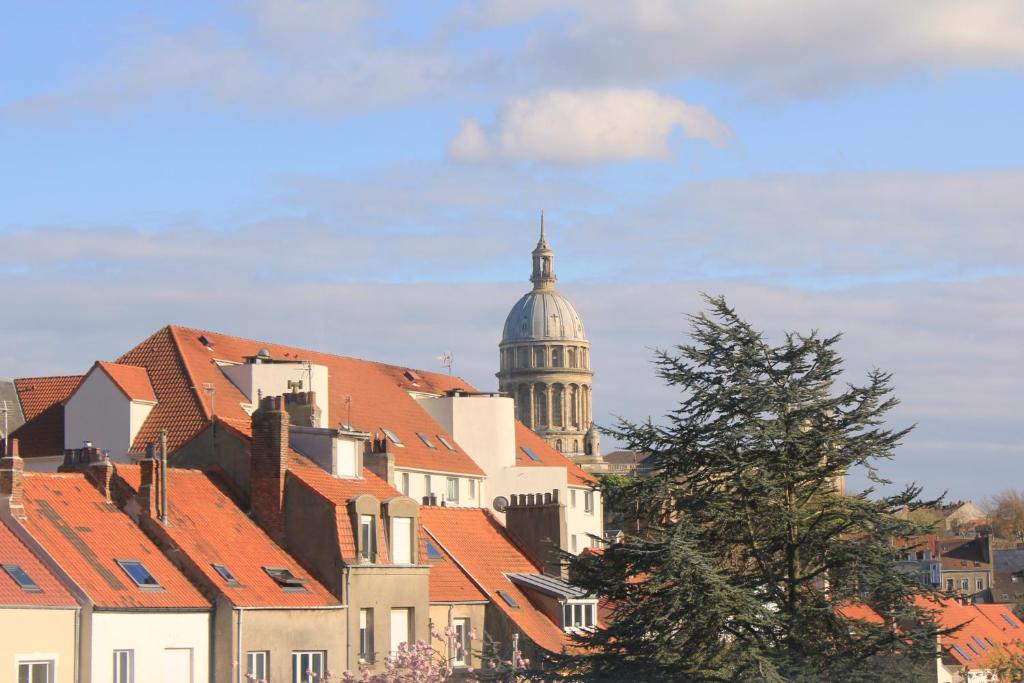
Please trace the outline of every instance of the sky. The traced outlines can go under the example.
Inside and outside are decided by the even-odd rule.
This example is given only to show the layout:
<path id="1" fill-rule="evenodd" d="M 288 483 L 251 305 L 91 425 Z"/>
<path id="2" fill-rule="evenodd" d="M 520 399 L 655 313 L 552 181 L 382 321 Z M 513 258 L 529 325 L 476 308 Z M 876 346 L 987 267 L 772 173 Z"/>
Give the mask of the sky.
<path id="1" fill-rule="evenodd" d="M 450 351 L 457 372 L 482 389 L 496 389 L 497 346 L 506 313 L 529 286 L 530 258 L 543 208 L 561 290 L 577 304 L 593 348 L 595 421 L 600 425 L 667 414 L 680 396 L 655 378 L 651 351 L 687 341 L 687 316 L 703 309 L 701 293 L 723 294 L 741 315 L 776 341 L 786 331 L 843 333 L 846 379 L 856 383 L 875 367 L 890 371 L 900 405 L 889 414 L 891 427 L 918 425 L 880 473 L 898 484 L 916 481 L 930 494 L 978 501 L 1008 487 L 1024 488 L 1024 238 L 1024 5 L 1017 0 L 718 0 L 487 0 L 420 3 L 307 0 L 46 3 L 0 0 L 0 216 L 0 377 L 84 372 L 94 360 L 114 359 L 163 325 L 172 323 L 433 370 Z"/>

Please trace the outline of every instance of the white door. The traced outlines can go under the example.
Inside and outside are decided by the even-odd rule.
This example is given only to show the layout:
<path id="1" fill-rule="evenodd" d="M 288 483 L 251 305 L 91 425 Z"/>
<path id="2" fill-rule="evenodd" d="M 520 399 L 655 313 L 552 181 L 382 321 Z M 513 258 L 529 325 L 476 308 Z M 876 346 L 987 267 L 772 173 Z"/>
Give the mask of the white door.
<path id="1" fill-rule="evenodd" d="M 193 664 L 192 649 L 188 648 L 169 648 L 164 650 L 163 683 L 193 683 Z"/>
<path id="2" fill-rule="evenodd" d="M 411 608 L 394 608 L 391 610 L 390 633 L 391 638 L 390 647 L 390 651 L 392 655 L 397 654 L 399 645 L 410 640 L 410 636 Z"/>

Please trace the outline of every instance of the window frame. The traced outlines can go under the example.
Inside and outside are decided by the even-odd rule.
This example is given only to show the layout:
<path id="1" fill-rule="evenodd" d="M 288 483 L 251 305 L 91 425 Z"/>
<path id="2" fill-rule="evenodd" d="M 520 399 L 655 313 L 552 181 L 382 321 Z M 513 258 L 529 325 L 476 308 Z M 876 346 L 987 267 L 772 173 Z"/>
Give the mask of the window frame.
<path id="1" fill-rule="evenodd" d="M 417 431 L 415 434 L 421 441 L 424 445 L 433 450 L 436 450 L 436 447 L 426 434 Z"/>
<path id="2" fill-rule="evenodd" d="M 215 571 L 224 581 L 227 586 L 236 587 L 242 586 L 240 583 L 231 571 L 226 565 L 217 563 L 211 563 L 211 565 Z"/>
<path id="3" fill-rule="evenodd" d="M 293 683 L 320 683 L 327 670 L 327 653 L 323 650 L 292 650 L 292 659 Z M 300 671 L 301 657 L 306 656 L 319 658 L 319 669 L 315 677 L 307 676 L 305 670 Z"/>
<path id="4" fill-rule="evenodd" d="M 410 565 L 414 564 L 415 556 L 413 548 L 415 537 L 415 529 L 414 518 L 407 516 L 395 516 L 391 518 L 391 553 L 390 558 L 392 564 L 401 565 Z M 400 523 L 408 525 L 407 531 L 408 533 L 407 543 L 401 544 L 398 537 L 397 526 Z M 406 561 L 399 562 L 399 550 L 404 550 Z"/>
<path id="5" fill-rule="evenodd" d="M 246 651 L 246 674 L 252 674 L 256 676 L 256 680 L 269 680 L 269 662 L 270 652 L 267 650 Z M 254 661 L 258 661 L 262 663 L 262 675 L 254 670 Z"/>
<path id="6" fill-rule="evenodd" d="M 165 590 L 156 578 L 143 563 L 142 561 L 133 559 L 116 559 L 115 561 L 126 575 L 131 579 L 136 586 L 142 590 L 155 591 L 161 591 Z M 139 568 L 146 573 L 153 583 L 141 583 L 135 576 L 129 568 L 130 566 Z"/>
<path id="7" fill-rule="evenodd" d="M 393 444 L 398 447 L 405 447 L 404 443 L 398 435 L 394 431 L 387 427 L 381 426 L 380 428 L 382 432 L 389 441 Z"/>
<path id="8" fill-rule="evenodd" d="M 591 600 L 583 601 L 574 601 L 568 600 L 562 603 L 562 629 L 566 631 L 570 631 L 574 629 L 591 629 L 596 627 L 597 616 L 596 613 L 597 606 L 596 601 Z"/>
<path id="9" fill-rule="evenodd" d="M 306 585 L 306 580 L 297 576 L 287 567 L 263 566 L 264 572 L 281 587 L 284 592 L 308 592 Z"/>
<path id="10" fill-rule="evenodd" d="M 375 660 L 374 641 L 374 612 L 373 608 L 361 608 L 359 612 L 359 647 L 358 658 L 361 663 L 373 664 Z"/>
<path id="11" fill-rule="evenodd" d="M 471 477 L 468 481 L 468 496 L 470 500 L 476 499 L 476 480 Z"/>
<path id="12" fill-rule="evenodd" d="M 595 511 L 594 498 L 594 491 L 588 490 L 584 492 L 584 510 L 585 514 L 593 515 Z"/>
<path id="13" fill-rule="evenodd" d="M 446 477 L 446 481 L 445 502 L 459 503 L 460 485 L 459 477 Z"/>
<path id="14" fill-rule="evenodd" d="M 56 663 L 56 659 L 47 659 L 34 658 L 28 659 L 17 660 L 16 665 L 18 680 L 21 681 L 21 671 L 22 667 L 27 667 L 29 683 L 54 683 L 55 679 Z M 41 665 L 45 667 L 44 680 L 40 681 L 36 680 L 34 675 L 33 668 Z"/>
<path id="15" fill-rule="evenodd" d="M 22 565 L 15 563 L 5 563 L 0 565 L 8 575 L 24 592 L 31 593 L 42 593 L 43 591 L 36 581 L 29 575 Z"/>
<path id="16" fill-rule="evenodd" d="M 468 617 L 456 617 L 452 619 L 452 629 L 454 641 L 452 646 L 453 652 L 451 653 L 453 665 L 459 667 L 467 667 L 471 665 L 471 641 L 468 636 L 471 630 L 471 619 Z"/>
<path id="17" fill-rule="evenodd" d="M 406 472 L 401 472 L 401 487 L 403 495 L 408 496 L 410 495 L 411 487 L 411 482 L 410 473 Z"/>
<path id="18" fill-rule="evenodd" d="M 359 551 L 360 557 L 372 563 L 376 562 L 378 551 L 377 526 L 376 516 L 371 514 L 359 514 L 359 542 L 360 546 Z"/>
<path id="19" fill-rule="evenodd" d="M 113 674 L 112 679 L 113 683 L 134 683 L 135 678 L 134 653 L 134 649 L 115 649 L 113 652 Z M 126 660 L 127 667 L 126 672 L 126 678 L 122 678 L 120 674 L 119 659 L 123 656 Z"/>
<path id="20" fill-rule="evenodd" d="M 451 444 L 445 436 L 440 434 L 436 434 L 438 439 L 449 451 L 454 452 L 456 451 L 455 447 Z"/>
<path id="21" fill-rule="evenodd" d="M 398 652 L 401 642 L 410 643 L 415 643 L 415 611 L 413 607 L 391 607 L 389 615 L 390 616 L 389 623 L 390 655 L 395 656 Z M 395 620 L 396 613 L 404 613 L 406 621 L 406 641 L 394 642 Z"/>

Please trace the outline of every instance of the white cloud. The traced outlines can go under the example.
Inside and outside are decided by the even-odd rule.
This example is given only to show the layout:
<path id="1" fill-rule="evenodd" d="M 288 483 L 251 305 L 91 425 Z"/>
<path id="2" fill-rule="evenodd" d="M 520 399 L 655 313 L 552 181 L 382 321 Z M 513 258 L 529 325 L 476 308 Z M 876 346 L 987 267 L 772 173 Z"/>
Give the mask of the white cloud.
<path id="1" fill-rule="evenodd" d="M 469 12 L 472 26 L 491 27 L 514 23 L 524 24 L 531 34 L 519 59 L 534 68 L 539 81 L 578 85 L 647 82 L 681 77 L 726 78 L 760 94 L 814 93 L 832 90 L 859 81 L 889 78 L 914 70 L 937 71 L 976 67 L 1024 68 L 1024 5 L 1017 0 L 778 0 L 757 3 L 744 0 L 632 0 L 532 0 L 527 3 L 486 0 Z"/>
<path id="2" fill-rule="evenodd" d="M 568 163 L 669 157 L 672 153 L 669 139 L 677 128 L 687 137 L 704 140 L 716 145 L 724 145 L 731 135 L 728 127 L 705 109 L 646 89 L 603 89 L 576 91 L 554 90 L 527 97 L 513 98 L 504 105 L 492 130 L 487 133 L 476 119 L 467 120 L 449 146 L 449 152 L 455 158 L 474 161 L 486 158 L 523 159 Z"/>

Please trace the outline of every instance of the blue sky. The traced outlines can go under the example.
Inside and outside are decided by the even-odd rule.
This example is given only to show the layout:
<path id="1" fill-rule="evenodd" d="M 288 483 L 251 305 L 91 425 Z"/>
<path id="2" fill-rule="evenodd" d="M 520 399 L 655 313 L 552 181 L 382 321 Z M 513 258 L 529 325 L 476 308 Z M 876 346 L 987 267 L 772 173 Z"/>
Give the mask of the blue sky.
<path id="1" fill-rule="evenodd" d="M 429 368 L 441 350 L 454 350 L 457 370 L 482 387 L 491 387 L 503 317 L 524 287 L 540 208 L 546 210 L 562 288 L 577 301 L 594 345 L 596 420 L 663 414 L 674 398 L 654 380 L 648 348 L 678 342 L 702 291 L 726 293 L 740 312 L 774 335 L 786 329 L 842 331 L 851 377 L 877 366 L 892 370 L 902 403 L 893 420 L 920 425 L 883 474 L 975 500 L 1021 482 L 1024 363 L 1021 359 L 1024 147 L 1024 8 L 1007 0 L 910 2 L 776 0 L 769 3 L 543 0 L 416 3 L 240 0 L 224 3 L 167 3 L 9 4 L 0 33 L 0 269 L 6 279 L 6 324 L 0 330 L 0 376 L 82 371 L 95 359 L 113 358 L 161 325 L 174 322 Z"/>

